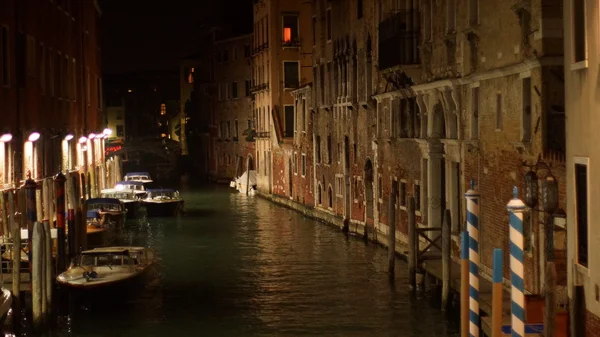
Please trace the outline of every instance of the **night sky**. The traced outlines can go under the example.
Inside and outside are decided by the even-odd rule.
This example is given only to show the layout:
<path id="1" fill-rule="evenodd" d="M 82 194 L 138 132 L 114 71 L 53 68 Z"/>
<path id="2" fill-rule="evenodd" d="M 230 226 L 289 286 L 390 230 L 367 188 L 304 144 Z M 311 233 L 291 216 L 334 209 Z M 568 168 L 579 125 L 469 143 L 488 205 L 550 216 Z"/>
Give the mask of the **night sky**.
<path id="1" fill-rule="evenodd" d="M 182 57 L 201 51 L 197 42 L 203 28 L 215 25 L 234 29 L 240 33 L 252 32 L 252 0 L 231 0 L 227 1 L 201 0 L 178 0 L 158 1 L 136 0 L 99 0 L 103 14 L 101 23 L 103 32 L 102 42 L 103 71 L 108 74 L 135 71 L 174 68 Z"/>

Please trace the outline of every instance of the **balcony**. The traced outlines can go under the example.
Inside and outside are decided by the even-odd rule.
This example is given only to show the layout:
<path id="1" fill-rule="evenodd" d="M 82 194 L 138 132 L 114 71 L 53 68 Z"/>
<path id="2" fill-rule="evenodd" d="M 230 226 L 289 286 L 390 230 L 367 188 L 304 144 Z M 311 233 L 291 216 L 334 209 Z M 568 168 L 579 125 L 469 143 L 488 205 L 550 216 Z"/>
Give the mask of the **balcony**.
<path id="1" fill-rule="evenodd" d="M 391 16 L 379 24 L 379 69 L 384 70 L 398 66 L 407 65 L 418 65 L 420 62 L 419 52 L 418 48 L 419 44 L 420 31 L 416 27 L 420 26 L 414 22 L 419 20 L 419 11 L 401 11 Z"/>
<path id="2" fill-rule="evenodd" d="M 250 92 L 253 93 L 254 93 L 269 89 L 269 83 L 262 83 L 264 84 L 259 84 L 254 86 L 250 88 Z"/>
<path id="3" fill-rule="evenodd" d="M 299 48 L 301 45 L 301 41 L 298 39 L 293 39 L 289 40 L 282 40 L 282 47 L 285 48 Z"/>
<path id="4" fill-rule="evenodd" d="M 270 138 L 270 132 L 266 131 L 267 132 L 263 131 L 261 132 L 257 132 L 255 138 L 259 139 Z"/>

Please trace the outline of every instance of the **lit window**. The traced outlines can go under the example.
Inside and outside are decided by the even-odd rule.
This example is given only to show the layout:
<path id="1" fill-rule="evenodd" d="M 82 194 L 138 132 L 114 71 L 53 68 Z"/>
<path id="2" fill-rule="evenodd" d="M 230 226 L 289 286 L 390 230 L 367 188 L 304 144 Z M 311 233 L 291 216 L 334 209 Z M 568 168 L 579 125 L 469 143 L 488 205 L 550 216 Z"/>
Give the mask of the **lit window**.
<path id="1" fill-rule="evenodd" d="M 162 115 L 166 115 L 166 106 L 165 104 L 161 104 L 160 110 L 160 114 Z"/>

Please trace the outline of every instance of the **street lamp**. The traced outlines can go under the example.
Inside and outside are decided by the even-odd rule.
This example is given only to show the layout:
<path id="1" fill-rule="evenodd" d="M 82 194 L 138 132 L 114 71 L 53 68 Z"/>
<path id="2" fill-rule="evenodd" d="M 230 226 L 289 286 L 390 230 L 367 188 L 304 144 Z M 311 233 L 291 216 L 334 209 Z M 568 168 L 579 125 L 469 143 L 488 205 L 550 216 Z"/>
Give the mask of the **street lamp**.
<path id="1" fill-rule="evenodd" d="M 28 138 L 28 141 L 33 142 L 37 141 L 40 137 L 40 133 L 36 132 L 34 132 L 30 134 Z"/>
<path id="2" fill-rule="evenodd" d="M 95 135 L 97 134 L 91 133 L 88 135 L 88 139 L 92 140 L 93 139 L 97 136 Z"/>
<path id="3" fill-rule="evenodd" d="M 105 128 L 103 132 L 105 138 L 111 135 L 112 134 L 112 130 L 109 128 Z"/>
<path id="4" fill-rule="evenodd" d="M 80 144 L 86 143 L 87 142 L 87 138 L 85 136 L 81 136 L 78 141 Z"/>
<path id="5" fill-rule="evenodd" d="M 65 141 L 69 141 L 73 139 L 74 137 L 74 135 L 72 134 L 67 134 L 64 139 Z"/>
<path id="6" fill-rule="evenodd" d="M 1 136 L 0 137 L 0 142 L 2 143 L 6 143 L 11 141 L 12 139 L 12 134 L 8 133 L 6 133 Z"/>

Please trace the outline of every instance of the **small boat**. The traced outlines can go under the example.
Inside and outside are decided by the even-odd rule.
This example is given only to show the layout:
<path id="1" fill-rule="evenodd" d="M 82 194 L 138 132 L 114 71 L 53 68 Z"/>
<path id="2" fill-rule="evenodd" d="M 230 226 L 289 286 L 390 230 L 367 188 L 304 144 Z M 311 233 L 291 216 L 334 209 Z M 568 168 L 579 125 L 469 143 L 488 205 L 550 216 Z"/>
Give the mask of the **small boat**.
<path id="1" fill-rule="evenodd" d="M 115 286 L 122 286 L 143 276 L 156 264 L 157 260 L 154 250 L 143 247 L 124 246 L 122 247 L 107 247 L 99 248 L 83 251 L 78 257 L 74 259 L 68 270 L 60 274 L 56 279 L 58 284 L 65 287 L 75 289 L 111 289 Z"/>
<path id="2" fill-rule="evenodd" d="M 141 204 L 140 197 L 136 195 L 136 191 L 131 189 L 105 189 L 101 191 L 101 198 L 112 198 L 120 200 L 124 205 L 127 211 L 127 218 L 133 218 L 137 216 L 139 208 Z"/>
<path id="3" fill-rule="evenodd" d="M 127 173 L 124 178 L 125 181 L 139 181 L 145 183 L 152 183 L 153 181 L 151 177 L 149 172 L 130 172 L 132 173 Z"/>
<path id="4" fill-rule="evenodd" d="M 235 186 L 231 186 L 236 188 L 240 193 L 246 193 L 246 190 L 250 191 L 254 189 L 256 189 L 257 181 L 257 175 L 256 171 L 252 170 L 244 172 L 244 174 L 240 177 L 235 179 Z"/>
<path id="5" fill-rule="evenodd" d="M 87 243 L 89 247 L 98 247 L 107 245 L 115 240 L 118 232 L 123 228 L 126 218 L 127 211 L 124 204 L 120 200 L 113 198 L 93 198 L 86 201 Z"/>
<path id="6" fill-rule="evenodd" d="M 145 206 L 148 216 L 172 216 L 180 214 L 183 210 L 184 201 L 180 198 L 178 190 L 173 189 L 148 189 L 146 198 L 142 200 L 142 205 Z"/>
<path id="7" fill-rule="evenodd" d="M 144 198 L 146 194 L 146 188 L 145 183 L 144 183 L 140 181 L 121 181 L 116 184 L 115 187 L 116 190 L 133 190 L 137 198 Z"/>

